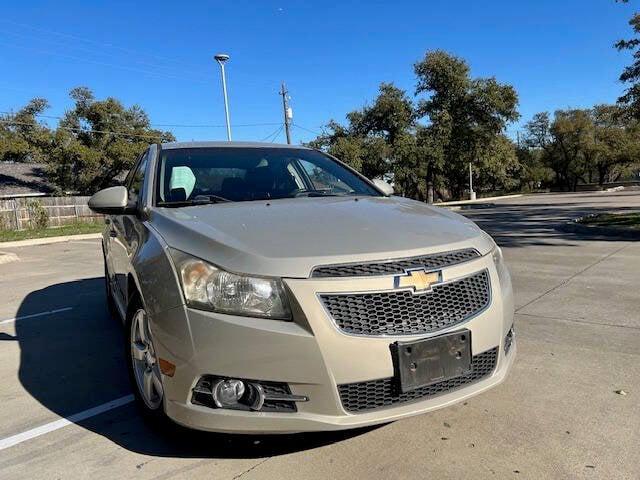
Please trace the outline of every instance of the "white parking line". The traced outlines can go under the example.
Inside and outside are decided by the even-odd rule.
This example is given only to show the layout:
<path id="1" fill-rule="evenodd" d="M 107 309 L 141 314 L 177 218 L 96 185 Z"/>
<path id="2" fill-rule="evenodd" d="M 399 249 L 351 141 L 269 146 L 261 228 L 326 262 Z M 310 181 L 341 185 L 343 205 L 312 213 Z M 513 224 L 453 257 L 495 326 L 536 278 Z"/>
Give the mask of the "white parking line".
<path id="1" fill-rule="evenodd" d="M 74 307 L 65 307 L 63 308 L 57 309 L 29 315 L 22 316 L 8 319 L 0 321 L 0 325 L 9 323 L 24 319 L 37 317 L 57 313 L 72 310 Z"/>
<path id="2" fill-rule="evenodd" d="M 92 417 L 127 404 L 134 400 L 134 395 L 128 395 L 83 411 L 61 419 L 35 428 L 0 440 L 0 450 L 8 448 L 53 431 L 57 430 L 66 426 Z"/>

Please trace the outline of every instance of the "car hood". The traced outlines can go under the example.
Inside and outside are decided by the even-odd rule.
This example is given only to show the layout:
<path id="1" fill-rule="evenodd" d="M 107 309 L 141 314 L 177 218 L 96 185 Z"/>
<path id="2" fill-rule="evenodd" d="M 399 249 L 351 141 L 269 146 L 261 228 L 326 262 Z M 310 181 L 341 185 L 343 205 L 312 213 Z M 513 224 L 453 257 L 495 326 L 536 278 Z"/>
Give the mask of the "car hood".
<path id="1" fill-rule="evenodd" d="M 321 265 L 400 258 L 471 247 L 484 254 L 491 250 L 493 243 L 473 222 L 446 209 L 399 197 L 328 197 L 324 198 L 301 198 L 246 202 L 225 203 L 177 208 L 154 208 L 150 218 L 151 224 L 171 247 L 201 258 L 230 271 L 258 275 L 303 278 L 308 277 L 315 266 Z"/>

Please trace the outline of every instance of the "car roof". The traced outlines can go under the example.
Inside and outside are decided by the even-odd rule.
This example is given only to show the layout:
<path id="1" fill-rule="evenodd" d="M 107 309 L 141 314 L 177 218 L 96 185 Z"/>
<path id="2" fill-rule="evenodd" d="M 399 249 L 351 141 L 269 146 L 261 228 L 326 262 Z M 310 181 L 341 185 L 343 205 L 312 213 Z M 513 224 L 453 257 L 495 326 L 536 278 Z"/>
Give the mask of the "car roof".
<path id="1" fill-rule="evenodd" d="M 302 149 L 311 150 L 310 148 L 300 145 L 294 145 L 259 142 L 248 142 L 226 141 L 195 141 L 191 142 L 171 142 L 161 144 L 161 149 L 175 149 L 198 148 L 210 148 L 214 147 L 233 148 L 279 148 Z"/>

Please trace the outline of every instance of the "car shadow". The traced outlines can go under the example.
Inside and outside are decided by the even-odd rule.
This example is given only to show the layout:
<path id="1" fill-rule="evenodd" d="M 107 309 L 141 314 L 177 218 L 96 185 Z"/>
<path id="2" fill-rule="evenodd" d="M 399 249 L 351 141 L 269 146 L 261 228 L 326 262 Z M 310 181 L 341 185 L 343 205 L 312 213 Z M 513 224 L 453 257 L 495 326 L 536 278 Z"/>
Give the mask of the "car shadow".
<path id="1" fill-rule="evenodd" d="M 15 325 L 15 336 L 3 335 L 0 341 L 18 341 L 20 348 L 19 380 L 27 392 L 46 408 L 63 418 L 131 394 L 125 365 L 123 331 L 119 321 L 108 315 L 102 277 L 56 284 L 30 293 L 21 303 Z M 114 442 L 127 450 L 145 455 L 190 458 L 259 458 L 301 451 L 341 441 L 368 432 L 371 428 L 339 432 L 278 435 L 231 435 L 195 431 L 175 425 L 152 425 L 144 419 L 133 402 L 75 423 Z M 38 312 L 60 309 L 61 304 L 72 308 L 36 318 L 19 319 Z"/>
<path id="2" fill-rule="evenodd" d="M 474 222 L 493 237 L 499 246 L 518 248 L 533 246 L 557 245 L 574 246 L 585 241 L 601 241 L 616 242 L 629 240 L 618 236 L 610 236 L 594 233 L 580 233 L 569 231 L 566 227 L 568 222 L 583 216 L 610 211 L 611 208 L 580 203 L 564 203 L 560 206 L 550 203 L 528 204 L 511 203 L 507 204 L 496 204 L 491 207 L 465 210 L 458 212 Z M 638 207 L 615 207 L 616 212 L 637 211 Z"/>

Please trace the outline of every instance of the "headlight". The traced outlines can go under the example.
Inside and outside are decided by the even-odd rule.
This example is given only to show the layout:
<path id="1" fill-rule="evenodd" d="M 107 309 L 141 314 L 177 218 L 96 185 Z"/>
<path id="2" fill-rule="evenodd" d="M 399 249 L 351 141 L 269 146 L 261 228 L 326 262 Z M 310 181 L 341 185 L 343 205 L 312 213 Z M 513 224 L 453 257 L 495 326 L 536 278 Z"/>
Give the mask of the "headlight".
<path id="1" fill-rule="evenodd" d="M 285 292 L 281 280 L 276 278 L 255 277 L 231 273 L 223 270 L 200 259 L 177 250 L 171 249 L 171 254 L 179 274 L 186 302 L 190 307 L 238 315 L 282 319 L 290 319 L 291 315 Z"/>
<path id="2" fill-rule="evenodd" d="M 498 275 L 501 285 L 507 285 L 507 283 L 511 281 L 509 272 L 507 267 L 505 263 L 501 248 L 496 245 L 492 251 L 492 256 Z"/>

